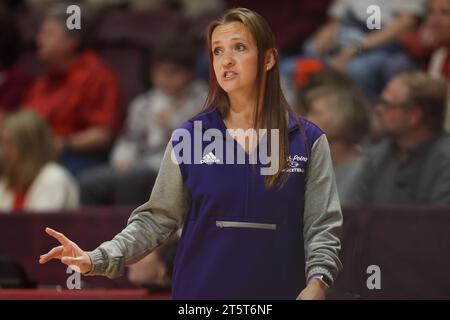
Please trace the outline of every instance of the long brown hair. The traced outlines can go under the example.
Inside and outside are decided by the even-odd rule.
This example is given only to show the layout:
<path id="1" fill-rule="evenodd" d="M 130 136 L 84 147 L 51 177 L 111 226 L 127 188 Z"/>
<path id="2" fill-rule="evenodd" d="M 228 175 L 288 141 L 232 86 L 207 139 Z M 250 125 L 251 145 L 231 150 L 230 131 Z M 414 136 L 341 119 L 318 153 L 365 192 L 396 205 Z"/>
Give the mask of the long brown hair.
<path id="1" fill-rule="evenodd" d="M 216 78 L 213 66 L 213 59 L 211 38 L 213 32 L 216 27 L 233 22 L 240 22 L 247 28 L 254 38 L 258 52 L 257 85 L 257 103 L 254 121 L 256 129 L 263 128 L 267 129 L 268 138 L 271 136 L 271 129 L 278 129 L 280 138 L 279 145 L 279 168 L 277 173 L 266 177 L 265 184 L 267 188 L 271 188 L 279 183 L 283 185 L 287 178 L 283 171 L 287 166 L 286 160 L 288 152 L 288 127 L 287 114 L 294 115 L 281 90 L 279 67 L 278 66 L 278 52 L 276 48 L 274 37 L 270 26 L 264 18 L 255 12 L 245 8 L 235 8 L 226 12 L 223 16 L 209 24 L 206 35 L 208 47 L 209 63 L 210 74 L 209 75 L 209 90 L 205 105 L 206 110 L 216 107 L 224 118 L 229 110 L 229 100 L 227 94 L 220 86 Z M 274 55 L 275 61 L 274 65 L 266 74 L 265 65 L 265 55 L 268 50 L 272 50 Z M 267 139 L 269 152 L 271 152 L 270 138 Z"/>
<path id="2" fill-rule="evenodd" d="M 17 161 L 11 169 L 4 173 L 6 178 L 7 188 L 16 192 L 26 192 L 45 164 L 54 159 L 55 155 L 53 145 L 53 139 L 49 129 L 45 121 L 32 111 L 26 110 L 9 115 L 5 120 L 3 130 L 6 130 L 11 140 L 11 144 L 17 153 L 18 157 Z"/>

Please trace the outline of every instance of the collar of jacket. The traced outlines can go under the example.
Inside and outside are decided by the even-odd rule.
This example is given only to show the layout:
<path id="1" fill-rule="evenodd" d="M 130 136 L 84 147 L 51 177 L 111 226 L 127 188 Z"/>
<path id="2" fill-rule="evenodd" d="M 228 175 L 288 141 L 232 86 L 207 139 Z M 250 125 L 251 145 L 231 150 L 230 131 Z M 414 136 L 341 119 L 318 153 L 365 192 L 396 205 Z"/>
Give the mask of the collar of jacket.
<path id="1" fill-rule="evenodd" d="M 212 107 L 202 112 L 190 119 L 190 122 L 198 121 L 202 121 L 202 128 L 203 132 L 211 128 L 215 128 L 221 130 L 224 134 L 227 129 L 218 109 L 217 107 Z M 299 128 L 299 119 L 296 119 L 294 115 L 290 114 L 288 116 L 288 128 L 289 134 L 296 132 Z"/>

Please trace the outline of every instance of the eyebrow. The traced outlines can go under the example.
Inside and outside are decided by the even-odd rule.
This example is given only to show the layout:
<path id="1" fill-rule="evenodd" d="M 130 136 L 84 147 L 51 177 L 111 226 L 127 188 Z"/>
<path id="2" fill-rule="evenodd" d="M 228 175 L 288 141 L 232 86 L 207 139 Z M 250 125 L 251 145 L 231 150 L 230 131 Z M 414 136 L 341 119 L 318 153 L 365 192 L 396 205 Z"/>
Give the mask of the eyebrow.
<path id="1" fill-rule="evenodd" d="M 245 41 L 246 40 L 240 37 L 233 37 L 229 40 L 241 40 Z M 214 41 L 212 44 L 214 45 L 219 43 L 222 41 L 216 40 L 218 41 Z"/>

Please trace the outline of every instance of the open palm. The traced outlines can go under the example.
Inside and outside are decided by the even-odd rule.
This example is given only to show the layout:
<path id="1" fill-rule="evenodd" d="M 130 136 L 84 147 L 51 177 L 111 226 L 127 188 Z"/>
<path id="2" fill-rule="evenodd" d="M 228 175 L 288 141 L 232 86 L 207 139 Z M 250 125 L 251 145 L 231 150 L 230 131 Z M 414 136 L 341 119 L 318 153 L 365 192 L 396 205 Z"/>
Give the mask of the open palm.
<path id="1" fill-rule="evenodd" d="M 88 273 L 91 269 L 91 261 L 89 257 L 86 252 L 79 248 L 77 244 L 70 240 L 61 233 L 54 230 L 50 228 L 46 228 L 45 230 L 47 234 L 53 237 L 58 240 L 61 245 L 53 248 L 46 254 L 40 255 L 39 263 L 44 264 L 49 261 L 53 259 L 59 259 L 62 263 L 67 265 L 76 271 L 82 273 Z"/>

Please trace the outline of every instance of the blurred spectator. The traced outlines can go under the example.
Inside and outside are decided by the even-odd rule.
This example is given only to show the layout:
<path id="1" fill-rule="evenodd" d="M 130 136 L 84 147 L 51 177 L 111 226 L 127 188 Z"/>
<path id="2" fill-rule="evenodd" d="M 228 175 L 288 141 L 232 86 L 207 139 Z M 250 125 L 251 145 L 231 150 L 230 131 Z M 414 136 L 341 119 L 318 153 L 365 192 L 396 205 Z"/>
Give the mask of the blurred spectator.
<path id="1" fill-rule="evenodd" d="M 128 271 L 128 277 L 129 281 L 137 286 L 146 288 L 152 292 L 171 292 L 171 288 L 173 268 L 178 242 L 178 236 L 175 235 L 135 264 L 129 266 Z"/>
<path id="2" fill-rule="evenodd" d="M 431 77 L 421 72 L 401 74 L 391 80 L 383 91 L 379 102 L 376 107 L 386 138 L 366 153 L 364 161 L 364 169 L 360 181 L 361 186 L 355 195 L 357 202 L 377 204 L 383 203 L 396 204 L 413 204 L 446 205 L 450 204 L 450 136 L 442 131 L 446 94 L 446 87 L 443 81 Z"/>
<path id="3" fill-rule="evenodd" d="M 431 34 L 436 45 L 440 47 L 432 56 L 429 67 L 429 73 L 434 77 L 446 80 L 448 86 L 450 86 L 450 0 L 428 0 L 429 12 L 427 17 L 426 26 L 428 30 L 428 34 Z M 444 128 L 450 132 L 450 90 L 448 90 L 447 104 Z"/>
<path id="4" fill-rule="evenodd" d="M 349 205 L 357 184 L 357 180 L 362 169 L 362 162 L 361 144 L 369 132 L 371 111 L 365 97 L 355 86 L 350 79 L 339 73 L 331 70 L 327 70 L 314 76 L 311 80 L 313 87 L 305 90 L 302 109 L 305 117 L 320 127 L 326 134 L 329 142 L 339 196 L 342 205 Z"/>
<path id="5" fill-rule="evenodd" d="M 129 108 L 125 128 L 113 147 L 110 165 L 90 170 L 80 177 L 82 205 L 120 204 L 125 205 L 133 205 L 145 202 L 148 198 L 167 144 L 170 138 L 172 131 L 200 110 L 206 98 L 207 88 L 204 83 L 194 79 L 194 71 L 197 51 L 190 41 L 181 39 L 169 41 L 155 50 L 150 77 L 154 87 L 149 91 L 135 98 Z"/>
<path id="6" fill-rule="evenodd" d="M 0 39 L 0 118 L 7 113 L 17 109 L 25 91 L 31 84 L 32 80 L 31 76 L 25 71 L 18 67 L 16 63 L 21 51 L 21 39 L 19 31 L 13 20 L 8 15 L 6 11 L 0 9 Z"/>
<path id="7" fill-rule="evenodd" d="M 85 48 L 87 33 L 92 32 L 88 25 L 86 13 L 82 10 L 83 16 L 81 30 L 69 30 L 66 26 L 67 12 L 64 4 L 49 9 L 37 36 L 37 53 L 40 59 L 48 65 L 48 72 L 39 78 L 25 97 L 23 105 L 36 111 L 47 120 L 56 138 L 56 151 L 60 153 L 59 162 L 77 176 L 82 170 L 105 162 L 107 158 L 107 150 L 119 125 L 121 112 L 119 102 L 119 91 L 117 79 L 113 74 L 93 52 Z"/>
<path id="8" fill-rule="evenodd" d="M 436 34 L 429 29 L 428 25 L 427 20 L 417 29 L 413 30 L 404 34 L 399 40 L 401 45 L 411 58 L 415 60 L 422 70 L 428 67 L 432 54 L 440 47 L 435 43 Z"/>
<path id="9" fill-rule="evenodd" d="M 0 211 L 46 211 L 70 209 L 76 209 L 78 205 L 78 189 L 74 180 L 66 170 L 52 161 L 54 156 L 53 141 L 50 131 L 44 120 L 31 111 L 22 111 L 18 113 L 13 113 L 6 117 L 1 131 L 0 142 L 1 159 L 4 164 L 4 171 L 0 183 Z"/>
<path id="10" fill-rule="evenodd" d="M 398 39 L 405 33 L 416 26 L 419 18 L 424 14 L 424 0 L 335 0 L 329 10 L 330 19 L 313 37 L 304 47 L 304 54 L 309 57 L 315 57 L 323 59 L 339 70 L 344 70 L 363 90 L 366 95 L 371 98 L 377 97 L 382 88 L 389 79 L 400 72 L 417 68 L 414 63 L 404 52 L 398 43 Z M 373 19 L 367 10 L 371 6 L 375 6 L 380 9 L 381 29 L 369 29 L 368 21 Z M 285 59 L 281 64 L 281 70 L 284 75 L 291 78 L 295 68 L 295 58 Z"/>

